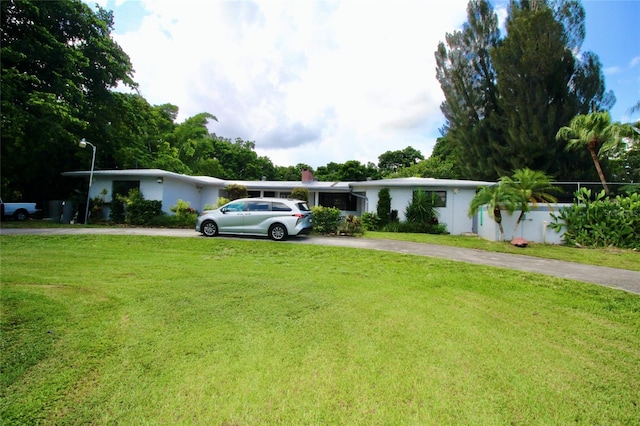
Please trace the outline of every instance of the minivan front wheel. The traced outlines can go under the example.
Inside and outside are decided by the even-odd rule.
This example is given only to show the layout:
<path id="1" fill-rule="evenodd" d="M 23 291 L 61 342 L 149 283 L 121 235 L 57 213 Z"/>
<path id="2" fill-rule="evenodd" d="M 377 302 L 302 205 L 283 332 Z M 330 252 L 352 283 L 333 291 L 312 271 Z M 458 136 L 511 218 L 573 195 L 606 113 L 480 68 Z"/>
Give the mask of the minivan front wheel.
<path id="1" fill-rule="evenodd" d="M 269 234 L 270 238 L 276 241 L 281 241 L 287 238 L 287 231 L 285 226 L 281 224 L 277 223 L 272 225 L 269 229 Z"/>
<path id="2" fill-rule="evenodd" d="M 217 235 L 218 233 L 218 229 L 216 224 L 212 221 L 207 221 L 202 224 L 201 229 L 202 234 L 207 237 L 212 237 Z"/>

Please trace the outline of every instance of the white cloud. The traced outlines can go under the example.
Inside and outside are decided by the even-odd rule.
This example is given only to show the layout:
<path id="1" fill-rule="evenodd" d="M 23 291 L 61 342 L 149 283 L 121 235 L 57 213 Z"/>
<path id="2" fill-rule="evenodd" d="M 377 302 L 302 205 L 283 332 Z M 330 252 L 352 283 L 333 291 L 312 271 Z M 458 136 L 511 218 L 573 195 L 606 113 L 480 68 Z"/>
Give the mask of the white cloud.
<path id="1" fill-rule="evenodd" d="M 268 156 L 276 165 L 294 165 L 301 162 L 317 167 L 332 161 L 340 163 L 351 159 L 377 163 L 377 156 L 388 150 L 402 149 L 410 145 L 428 155 L 443 123 L 439 108 L 443 95 L 436 79 L 434 53 L 439 42 L 466 20 L 466 0 L 416 1 L 266 1 L 253 3 L 244 1 L 142 0 L 145 16 L 136 30 L 113 36 L 131 57 L 142 95 L 152 104 L 173 103 L 180 107 L 179 121 L 203 111 L 216 115 L 219 121 L 211 124 L 211 131 L 228 138 L 239 137 L 256 142 L 256 152 Z M 120 17 L 115 7 L 116 26 Z"/>

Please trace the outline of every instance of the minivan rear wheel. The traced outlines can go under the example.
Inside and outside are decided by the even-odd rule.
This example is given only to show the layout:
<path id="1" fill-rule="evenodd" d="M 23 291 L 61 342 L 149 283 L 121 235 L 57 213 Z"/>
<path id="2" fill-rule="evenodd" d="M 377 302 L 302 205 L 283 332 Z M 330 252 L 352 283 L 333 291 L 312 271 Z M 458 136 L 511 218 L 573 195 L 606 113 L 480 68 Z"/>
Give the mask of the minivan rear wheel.
<path id="1" fill-rule="evenodd" d="M 281 241 L 287 238 L 287 231 L 285 226 L 279 223 L 277 223 L 272 225 L 269 229 L 269 234 L 270 238 L 276 241 Z"/>
<path id="2" fill-rule="evenodd" d="M 204 236 L 208 237 L 212 237 L 217 235 L 218 233 L 218 229 L 216 223 L 212 221 L 205 221 L 201 226 L 201 231 Z"/>

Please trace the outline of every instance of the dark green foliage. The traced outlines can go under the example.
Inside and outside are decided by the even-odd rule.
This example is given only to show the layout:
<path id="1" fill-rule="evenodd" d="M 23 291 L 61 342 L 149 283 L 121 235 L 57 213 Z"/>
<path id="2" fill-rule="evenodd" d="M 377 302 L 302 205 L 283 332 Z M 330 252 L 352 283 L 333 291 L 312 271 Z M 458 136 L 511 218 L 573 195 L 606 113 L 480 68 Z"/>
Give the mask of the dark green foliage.
<path id="1" fill-rule="evenodd" d="M 291 194 L 291 198 L 306 201 L 308 201 L 309 197 L 309 191 L 307 188 L 297 187 L 292 190 Z"/>
<path id="2" fill-rule="evenodd" d="M 633 193 L 626 197 L 618 195 L 613 199 L 609 199 L 604 190 L 597 194 L 592 194 L 591 190 L 583 188 L 575 193 L 576 200 L 572 206 L 562 209 L 558 214 L 553 215 L 554 221 L 550 226 L 558 232 L 564 229 L 564 242 L 569 245 L 578 245 L 588 247 L 605 247 L 612 246 L 622 248 L 640 249 L 640 194 Z"/>
<path id="3" fill-rule="evenodd" d="M 318 167 L 315 173 L 315 177 L 320 181 L 340 181 L 344 182 L 355 181 L 364 181 L 368 178 L 374 179 L 379 179 L 381 175 L 376 165 L 372 163 L 365 165 L 356 160 L 351 160 L 341 164 L 331 162 L 324 166 Z"/>
<path id="4" fill-rule="evenodd" d="M 379 156 L 378 168 L 383 175 L 387 175 L 396 172 L 400 169 L 410 167 L 425 159 L 420 151 L 408 146 L 403 150 L 391 151 L 387 151 Z"/>
<path id="5" fill-rule="evenodd" d="M 246 198 L 248 195 L 248 191 L 246 186 L 237 184 L 231 184 L 227 186 L 226 185 L 225 190 L 228 196 L 227 198 L 231 201 L 242 198 Z"/>
<path id="6" fill-rule="evenodd" d="M 360 218 L 363 228 L 368 231 L 379 231 L 383 226 L 379 216 L 375 213 L 369 212 L 364 212 Z"/>
<path id="7" fill-rule="evenodd" d="M 407 224 L 415 230 L 409 232 L 418 232 L 431 233 L 432 228 L 436 225 L 438 225 L 438 214 L 436 207 L 440 200 L 435 193 L 428 193 L 422 190 L 418 190 L 414 192 L 414 196 L 412 201 L 407 207 L 405 211 L 405 216 Z"/>
<path id="8" fill-rule="evenodd" d="M 380 227 L 390 223 L 391 203 L 391 199 L 390 192 L 389 188 L 383 188 L 379 191 L 378 196 L 377 209 L 376 209 Z"/>
<path id="9" fill-rule="evenodd" d="M 455 151 L 455 158 L 465 178 L 494 180 L 512 170 L 528 167 L 534 170 L 539 170 L 560 180 L 584 179 L 592 176 L 588 167 L 589 157 L 583 153 L 576 155 L 564 151 L 564 143 L 555 139 L 555 133 L 575 115 L 588 112 L 591 108 L 608 109 L 616 101 L 611 93 L 604 93 L 604 78 L 597 56 L 587 51 L 579 60 L 575 60 L 572 52 L 579 47 L 584 37 L 584 10 L 577 1 L 544 2 L 514 1 L 510 2 L 506 25 L 508 34 L 501 38 L 497 17 L 491 4 L 485 0 L 471 0 L 468 7 L 468 20 L 462 30 L 446 35 L 446 44 L 441 42 L 436 52 L 437 76 L 446 99 L 441 108 L 447 121 L 443 133 Z"/>
<path id="10" fill-rule="evenodd" d="M 117 224 L 121 224 L 125 222 L 125 211 L 124 202 L 122 197 L 116 197 L 109 205 L 110 209 L 109 214 L 109 221 Z"/>
<path id="11" fill-rule="evenodd" d="M 500 115 L 494 116 L 493 126 L 504 130 L 505 146 L 495 152 L 502 157 L 500 174 L 525 167 L 559 176 L 567 176 L 564 168 L 567 163 L 563 143 L 556 143 L 555 136 L 558 129 L 572 118 L 578 110 L 575 100 L 570 97 L 569 86 L 575 67 L 573 53 L 567 49 L 563 26 L 555 20 L 551 9 L 543 8 L 532 10 L 525 8 L 512 7 L 507 26 L 508 36 L 493 50 L 491 55 L 498 77 L 499 107 Z"/>
<path id="12" fill-rule="evenodd" d="M 334 234 L 337 232 L 340 219 L 341 211 L 334 207 L 315 206 L 311 208 L 313 215 L 313 222 L 314 232 L 320 234 Z"/>
<path id="13" fill-rule="evenodd" d="M 135 87 L 132 77 L 133 70 L 129 58 L 110 36 L 113 26 L 113 14 L 100 8 L 94 13 L 88 5 L 79 0 L 36 1 L 30 0 L 4 0 L 0 2 L 1 90 L 1 151 L 2 193 L 20 193 L 23 197 L 35 200 L 66 197 L 76 183 L 59 175 L 63 171 L 89 167 L 86 152 L 79 152 L 77 143 L 82 137 L 97 143 L 93 136 L 100 134 L 107 123 L 100 112 L 111 102 L 113 88 L 119 85 Z"/>
<path id="14" fill-rule="evenodd" d="M 385 232 L 415 233 L 434 234 L 447 234 L 447 229 L 445 224 L 429 224 L 410 222 L 404 221 L 406 222 L 392 222 L 383 228 Z"/>
<path id="15" fill-rule="evenodd" d="M 132 225 L 149 225 L 155 217 L 163 215 L 162 208 L 162 202 L 158 200 L 145 200 L 141 192 L 137 189 L 132 189 L 126 197 L 122 197 L 125 207 L 125 223 Z"/>

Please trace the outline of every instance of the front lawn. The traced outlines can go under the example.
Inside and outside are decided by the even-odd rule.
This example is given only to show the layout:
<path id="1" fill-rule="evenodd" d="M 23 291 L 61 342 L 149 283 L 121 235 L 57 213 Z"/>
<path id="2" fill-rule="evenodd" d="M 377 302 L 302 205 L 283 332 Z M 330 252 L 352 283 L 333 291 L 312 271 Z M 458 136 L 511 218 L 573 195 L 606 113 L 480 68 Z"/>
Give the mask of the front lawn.
<path id="1" fill-rule="evenodd" d="M 1 330 L 2 359 L 0 417 L 5 424 L 210 424 L 241 425 L 272 424 L 410 425 L 445 424 L 634 424 L 640 416 L 640 297 L 622 291 L 540 275 L 415 256 L 355 249 L 287 244 L 258 240 L 83 235 L 79 236 L 0 236 Z"/>

